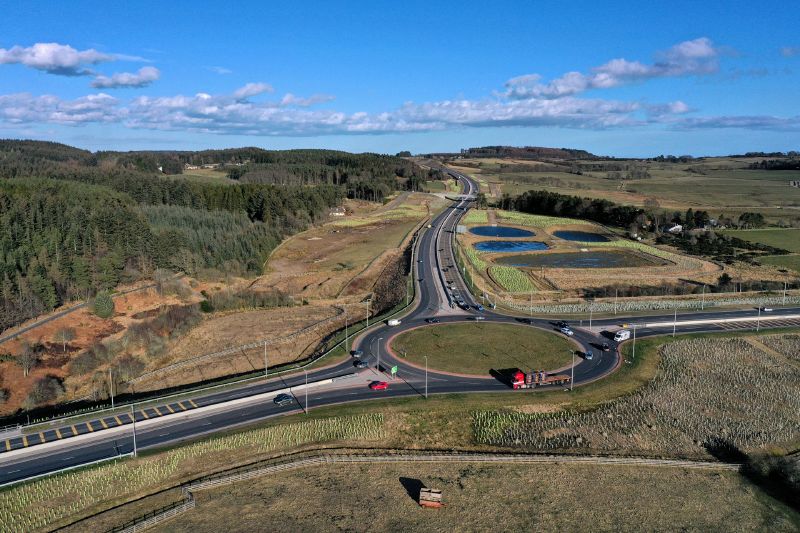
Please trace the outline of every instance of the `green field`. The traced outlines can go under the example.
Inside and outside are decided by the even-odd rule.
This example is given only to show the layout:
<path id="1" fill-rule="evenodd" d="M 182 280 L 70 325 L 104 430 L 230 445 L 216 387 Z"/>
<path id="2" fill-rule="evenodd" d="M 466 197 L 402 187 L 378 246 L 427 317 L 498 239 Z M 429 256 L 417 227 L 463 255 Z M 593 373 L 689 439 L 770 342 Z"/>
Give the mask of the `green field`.
<path id="1" fill-rule="evenodd" d="M 571 353 L 576 346 L 562 336 L 531 327 L 511 324 L 476 323 L 469 324 L 439 325 L 419 328 L 400 335 L 392 343 L 393 351 L 416 365 L 424 365 L 427 355 L 429 367 L 445 371 L 488 376 L 491 370 L 514 368 L 554 370 L 571 363 Z"/>
<path id="2" fill-rule="evenodd" d="M 800 254 L 793 254 L 791 255 L 786 255 L 766 256 L 758 259 L 760 263 L 765 264 L 773 265 L 781 268 L 793 270 L 800 272 Z"/>
<path id="3" fill-rule="evenodd" d="M 742 230 L 725 231 L 725 234 L 729 235 L 752 242 L 760 243 L 794 252 L 800 253 L 800 229 L 788 229 L 776 228 L 774 229 Z"/>
<path id="4" fill-rule="evenodd" d="M 425 181 L 425 192 L 446 192 L 447 188 L 445 182 L 438 180 Z"/>

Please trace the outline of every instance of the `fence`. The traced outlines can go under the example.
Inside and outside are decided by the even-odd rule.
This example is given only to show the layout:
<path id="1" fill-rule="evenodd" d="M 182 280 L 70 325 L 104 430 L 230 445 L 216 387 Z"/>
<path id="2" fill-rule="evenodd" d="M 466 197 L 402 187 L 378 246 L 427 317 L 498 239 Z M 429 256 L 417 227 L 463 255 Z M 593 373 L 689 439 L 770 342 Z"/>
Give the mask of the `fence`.
<path id="1" fill-rule="evenodd" d="M 182 502 L 177 502 L 161 508 L 120 526 L 111 529 L 108 533 L 132 533 L 147 529 L 187 511 L 192 509 L 197 505 L 194 498 L 190 493 L 186 493 L 186 499 Z"/>

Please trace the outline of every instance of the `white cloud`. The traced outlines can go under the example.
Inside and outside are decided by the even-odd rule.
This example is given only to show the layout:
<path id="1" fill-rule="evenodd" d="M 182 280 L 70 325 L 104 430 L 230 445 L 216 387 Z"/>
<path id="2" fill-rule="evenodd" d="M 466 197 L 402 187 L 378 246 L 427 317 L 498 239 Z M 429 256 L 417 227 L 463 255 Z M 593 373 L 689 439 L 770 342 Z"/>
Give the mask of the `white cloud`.
<path id="1" fill-rule="evenodd" d="M 49 123 L 75 125 L 86 123 L 116 122 L 122 119 L 127 111 L 123 108 L 118 106 L 119 102 L 111 96 L 103 93 L 94 94 L 72 100 L 62 100 L 55 96 L 51 95 L 34 96 L 28 93 L 17 93 L 8 95 L 0 95 L 0 121 L 17 124 L 22 123 Z"/>
<path id="2" fill-rule="evenodd" d="M 160 72 L 156 67 L 147 66 L 141 68 L 137 73 L 116 73 L 111 76 L 98 75 L 92 83 L 92 87 L 99 88 L 138 88 L 145 87 L 149 85 L 160 78 Z"/>
<path id="3" fill-rule="evenodd" d="M 601 89 L 614 87 L 627 83 L 654 78 L 709 74 L 718 70 L 718 59 L 720 52 L 708 38 L 703 37 L 694 40 L 682 42 L 657 55 L 656 62 L 649 64 L 618 58 L 592 69 L 591 73 L 569 72 L 547 83 L 540 83 L 541 77 L 535 73 L 514 78 L 506 82 L 506 95 L 510 98 L 520 99 L 531 98 L 560 98 L 577 94 L 592 89 Z"/>
<path id="4" fill-rule="evenodd" d="M 287 93 L 281 100 L 281 105 L 286 106 L 308 107 L 314 105 L 331 101 L 335 99 L 332 95 L 316 94 L 306 98 L 298 97 L 291 93 Z"/>
<path id="5" fill-rule="evenodd" d="M 787 57 L 794 57 L 800 55 L 800 47 L 783 46 L 780 51 L 782 56 Z"/>
<path id="6" fill-rule="evenodd" d="M 712 129 L 735 128 L 753 130 L 800 131 L 800 116 L 788 117 L 777 117 L 773 116 L 757 115 L 755 116 L 722 116 L 700 117 L 687 119 L 677 124 L 680 128 L 687 129 Z"/>
<path id="7" fill-rule="evenodd" d="M 220 75 L 224 75 L 231 74 L 233 71 L 227 68 L 219 66 L 207 66 L 206 69 L 210 71 Z"/>
<path id="8" fill-rule="evenodd" d="M 241 100 L 264 93 L 270 93 L 275 90 L 269 84 L 263 83 L 248 83 L 233 93 L 234 98 Z"/>
<path id="9" fill-rule="evenodd" d="M 86 66 L 115 60 L 120 57 L 115 55 L 102 53 L 94 49 L 80 51 L 70 46 L 57 43 L 37 43 L 29 47 L 14 46 L 9 49 L 0 48 L 0 64 L 19 64 L 53 74 L 72 76 L 91 75 L 92 73 Z"/>

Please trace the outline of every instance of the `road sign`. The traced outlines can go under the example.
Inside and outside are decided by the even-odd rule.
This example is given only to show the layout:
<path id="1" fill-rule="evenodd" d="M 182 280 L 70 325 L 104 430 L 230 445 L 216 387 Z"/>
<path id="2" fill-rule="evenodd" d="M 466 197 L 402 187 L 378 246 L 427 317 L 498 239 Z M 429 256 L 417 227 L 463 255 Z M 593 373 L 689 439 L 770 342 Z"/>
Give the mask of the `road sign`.
<path id="1" fill-rule="evenodd" d="M 398 370 L 398 366 L 396 365 L 392 367 L 391 370 L 392 377 L 394 377 L 396 374 Z"/>
<path id="2" fill-rule="evenodd" d="M 456 233 L 461 234 L 467 233 L 466 232 L 466 226 L 464 225 L 460 225 L 460 224 L 456 226 Z"/>

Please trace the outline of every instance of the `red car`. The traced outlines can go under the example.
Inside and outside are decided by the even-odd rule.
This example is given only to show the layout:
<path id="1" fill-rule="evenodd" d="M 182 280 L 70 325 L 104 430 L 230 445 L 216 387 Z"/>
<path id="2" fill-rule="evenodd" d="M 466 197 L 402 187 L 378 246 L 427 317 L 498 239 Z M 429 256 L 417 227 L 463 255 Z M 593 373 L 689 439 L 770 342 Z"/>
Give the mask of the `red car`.
<path id="1" fill-rule="evenodd" d="M 369 388 L 373 390 L 384 390 L 388 389 L 389 384 L 387 382 L 383 381 L 374 381 L 369 384 Z"/>

